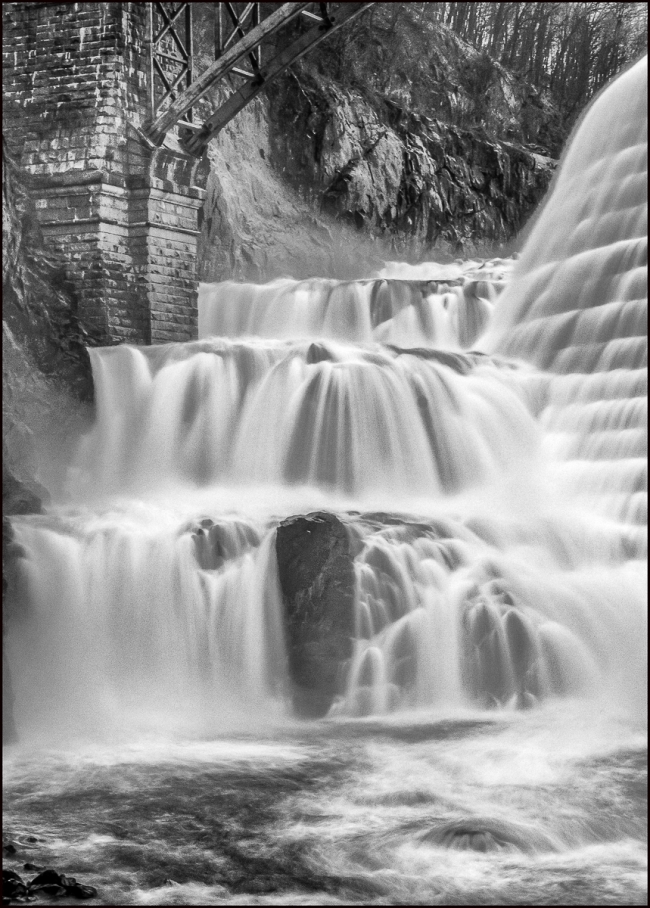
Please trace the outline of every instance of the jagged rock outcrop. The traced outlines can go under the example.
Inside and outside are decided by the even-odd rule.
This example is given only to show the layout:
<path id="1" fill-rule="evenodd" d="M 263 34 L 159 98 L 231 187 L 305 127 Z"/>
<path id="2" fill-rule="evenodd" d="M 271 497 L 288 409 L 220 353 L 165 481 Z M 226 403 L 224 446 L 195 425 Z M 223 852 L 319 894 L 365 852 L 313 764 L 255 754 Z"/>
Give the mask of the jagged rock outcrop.
<path id="1" fill-rule="evenodd" d="M 290 91 L 286 81 L 283 94 L 274 99 L 274 158 L 291 184 L 300 189 L 306 187 L 313 203 L 319 204 L 322 212 L 340 221 L 391 239 L 396 250 L 424 251 L 433 247 L 454 253 L 474 251 L 512 239 L 540 201 L 550 182 L 555 163 L 548 157 L 515 143 L 489 138 L 485 130 L 469 130 L 408 111 L 405 107 L 384 99 L 372 106 L 361 94 L 314 75 L 302 73 L 300 91 Z"/>
<path id="2" fill-rule="evenodd" d="M 305 717 L 319 717 L 326 713 L 340 688 L 346 661 L 352 655 L 352 638 L 354 634 L 354 599 L 355 581 L 350 539 L 345 525 L 333 515 L 323 511 L 284 520 L 277 528 L 276 545 L 279 581 L 283 596 L 288 656 L 294 707 L 298 714 Z"/>
<path id="3" fill-rule="evenodd" d="M 346 225 L 335 226 L 331 218 L 319 217 L 308 199 L 288 184 L 273 157 L 267 99 L 261 97 L 244 109 L 209 145 L 210 174 L 206 186 L 207 195 L 200 219 L 201 234 L 198 251 L 200 279 L 208 282 L 235 279 L 262 281 L 289 276 L 301 279 L 318 276 L 346 279 L 361 278 L 378 269 L 390 255 L 388 243 L 384 249 L 369 237 Z M 210 107 L 206 104 L 206 117 L 216 103 L 215 99 Z"/>
<path id="4" fill-rule="evenodd" d="M 31 881 L 27 882 L 15 871 L 3 869 L 3 903 L 17 902 L 17 903 L 33 901 L 41 894 L 51 898 L 65 896 L 76 899 L 91 899 L 97 895 L 97 889 L 81 884 L 73 877 L 68 877 L 52 869 L 46 869 L 39 873 Z M 25 865 L 25 869 L 29 869 L 30 865 Z"/>
<path id="5" fill-rule="evenodd" d="M 302 93 L 274 99 L 270 111 L 268 98 L 260 98 L 244 110 L 209 145 L 210 168 L 199 243 L 199 277 L 207 282 L 235 279 L 262 281 L 284 276 L 359 279 L 379 270 L 388 259 L 483 254 L 511 241 L 546 192 L 555 166 L 551 159 L 512 143 L 496 142 L 475 132 L 412 114 L 394 104 L 385 103 L 383 118 L 360 96 L 330 84 L 327 89 L 315 86 L 308 102 Z"/>
<path id="6" fill-rule="evenodd" d="M 553 113 L 530 84 L 477 52 L 443 26 L 428 41 L 427 57 L 435 57 L 434 69 L 415 59 L 409 61 L 410 94 L 389 85 L 381 93 L 372 88 L 373 75 L 355 86 L 322 72 L 318 50 L 304 59 L 244 110 L 209 144 L 210 173 L 202 216 L 199 250 L 199 278 L 209 282 L 233 279 L 264 281 L 280 277 L 357 279 L 378 270 L 387 259 L 485 254 L 499 244 L 509 243 L 544 195 L 555 165 L 543 150 L 553 144 L 545 141 Z M 233 87 L 200 99 L 196 109 L 198 120 L 208 117 Z M 198 13 L 206 18 L 204 37 L 199 38 L 199 69 L 209 66 L 213 52 L 206 12 Z M 336 39 L 322 46 L 325 61 L 336 55 Z M 372 55 L 371 40 L 364 51 Z"/>

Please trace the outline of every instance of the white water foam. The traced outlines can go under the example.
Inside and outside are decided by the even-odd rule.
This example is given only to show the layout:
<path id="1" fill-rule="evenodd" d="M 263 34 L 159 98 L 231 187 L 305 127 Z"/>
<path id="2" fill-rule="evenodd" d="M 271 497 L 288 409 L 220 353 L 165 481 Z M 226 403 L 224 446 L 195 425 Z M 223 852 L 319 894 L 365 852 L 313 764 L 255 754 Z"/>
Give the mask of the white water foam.
<path id="1" fill-rule="evenodd" d="M 137 722 L 212 725 L 250 707 L 282 716 L 287 685 L 281 597 L 275 573 L 274 532 L 279 520 L 314 507 L 341 512 L 355 547 L 357 640 L 333 712 L 346 716 L 446 706 L 525 707 L 554 697 L 612 697 L 640 704 L 638 676 L 644 659 L 644 496 L 645 382 L 641 368 L 648 339 L 642 333 L 642 166 L 641 63 L 622 76 L 588 112 L 562 168 L 555 189 L 517 265 L 509 288 L 497 296 L 509 265 L 491 261 L 484 280 L 478 266 L 395 266 L 369 281 L 283 280 L 259 287 L 231 283 L 201 288 L 199 342 L 158 347 L 91 350 L 98 416 L 71 471 L 68 502 L 50 517 L 14 521 L 23 549 L 24 615 L 10 636 L 20 714 L 28 725 L 99 728 L 113 715 Z M 482 344 L 491 356 L 469 351 L 495 305 L 496 314 Z M 602 128 L 615 107 L 621 129 Z"/>

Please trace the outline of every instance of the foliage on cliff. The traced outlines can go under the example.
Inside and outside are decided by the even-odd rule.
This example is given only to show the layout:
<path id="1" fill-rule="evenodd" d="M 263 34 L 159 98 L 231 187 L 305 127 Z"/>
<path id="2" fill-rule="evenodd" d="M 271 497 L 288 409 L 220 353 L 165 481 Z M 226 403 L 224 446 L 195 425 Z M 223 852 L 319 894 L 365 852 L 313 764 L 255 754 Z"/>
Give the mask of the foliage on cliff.
<path id="1" fill-rule="evenodd" d="M 531 131 L 539 109 L 500 79 L 486 101 L 477 90 L 485 87 L 476 52 L 448 28 L 433 21 L 424 32 L 408 6 L 406 16 L 393 13 L 404 4 L 378 4 L 307 55 L 258 100 L 239 114 L 209 146 L 211 168 L 199 256 L 203 280 L 245 277 L 264 280 L 277 275 L 359 277 L 381 265 L 381 259 L 430 257 L 433 246 L 437 256 L 491 253 L 511 241 L 542 198 L 551 177 L 553 162 L 536 148 L 524 147 L 517 137 L 506 139 L 507 127 L 519 123 L 523 107 Z M 214 53 L 214 21 L 207 6 L 194 9 L 198 70 L 208 68 Z M 264 47 L 264 60 L 310 25 L 297 20 L 274 48 Z M 198 120 L 206 118 L 224 97 L 218 91 L 199 101 Z M 490 129 L 474 126 L 473 109 L 490 110 Z M 227 95 L 238 87 L 238 77 L 232 77 Z M 265 4 L 262 13 L 267 16 L 278 4 Z M 402 91 L 400 79 L 411 86 L 409 94 Z"/>
<path id="2" fill-rule="evenodd" d="M 375 4 L 371 10 L 326 42 L 306 60 L 305 65 L 366 96 L 389 98 L 407 109 L 468 129 L 484 128 L 490 137 L 541 145 L 547 153 L 557 158 L 576 119 L 596 92 L 647 49 L 647 3 L 631 2 L 503 2 L 401 2 Z"/>
<path id="3" fill-rule="evenodd" d="M 528 81 L 547 96 L 559 112 L 562 134 L 566 137 L 577 116 L 595 94 L 619 72 L 647 50 L 647 28 L 648 10 L 646 2 L 604 2 L 502 2 L 456 2 L 411 4 L 419 9 L 421 16 L 437 18 L 462 38 L 495 62 Z"/>
<path id="4" fill-rule="evenodd" d="M 644 49 L 647 8 L 641 3 L 476 3 L 380 3 L 323 43 L 288 72 L 272 96 L 275 160 L 293 187 L 303 191 L 325 212 L 374 234 L 392 236 L 394 249 L 402 255 L 432 246 L 463 254 L 492 249 L 515 236 L 547 190 L 554 164 L 576 118 L 596 91 Z"/>
<path id="5" fill-rule="evenodd" d="M 462 39 L 432 12 L 439 4 L 379 4 L 332 36 L 290 70 L 271 94 L 272 162 L 293 187 L 323 214 L 377 237 L 388 239 L 395 255 L 420 257 L 436 246 L 437 253 L 478 254 L 503 249 L 519 231 L 548 188 L 554 164 L 546 148 L 557 143 L 558 111 L 527 81 L 516 76 Z"/>

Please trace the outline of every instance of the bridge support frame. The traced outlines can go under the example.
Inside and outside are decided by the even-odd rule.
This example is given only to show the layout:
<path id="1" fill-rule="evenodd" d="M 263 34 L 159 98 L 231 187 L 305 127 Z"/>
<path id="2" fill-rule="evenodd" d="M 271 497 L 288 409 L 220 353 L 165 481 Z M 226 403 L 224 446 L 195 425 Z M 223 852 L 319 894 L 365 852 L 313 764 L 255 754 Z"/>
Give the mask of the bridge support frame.
<path id="1" fill-rule="evenodd" d="M 198 216 L 205 194 L 206 166 L 183 151 L 172 136 L 158 149 L 143 141 L 138 127 L 150 116 L 150 52 L 149 4 L 130 2 L 88 2 L 81 4 L 55 3 L 42 4 L 6 3 L 3 7 L 4 119 L 3 130 L 10 152 L 28 176 L 46 244 L 60 251 L 68 262 L 68 276 L 77 297 L 79 316 L 96 343 L 129 342 L 143 344 L 196 338 Z"/>

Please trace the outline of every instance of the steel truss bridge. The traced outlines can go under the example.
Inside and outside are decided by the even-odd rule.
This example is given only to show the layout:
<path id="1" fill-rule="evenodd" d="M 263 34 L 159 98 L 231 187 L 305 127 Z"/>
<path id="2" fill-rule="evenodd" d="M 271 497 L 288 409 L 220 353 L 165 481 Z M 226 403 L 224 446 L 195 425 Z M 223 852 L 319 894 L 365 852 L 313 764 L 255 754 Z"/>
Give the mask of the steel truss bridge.
<path id="1" fill-rule="evenodd" d="M 193 156 L 201 157 L 209 141 L 242 109 L 289 67 L 336 31 L 363 13 L 374 4 L 369 2 L 309 3 L 292 2 L 282 4 L 221 2 L 212 4 L 214 28 L 214 62 L 202 73 L 196 74 L 193 34 L 193 2 L 151 2 L 150 7 L 149 35 L 150 53 L 151 114 L 143 129 L 144 138 L 153 146 L 161 146 L 169 130 L 179 125 L 182 148 Z M 231 88 L 228 97 L 203 123 L 198 123 L 195 108 L 197 102 L 220 83 Z M 280 50 L 276 50 L 278 36 L 283 37 L 290 42 Z"/>

